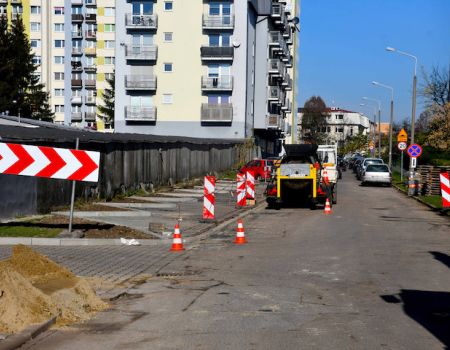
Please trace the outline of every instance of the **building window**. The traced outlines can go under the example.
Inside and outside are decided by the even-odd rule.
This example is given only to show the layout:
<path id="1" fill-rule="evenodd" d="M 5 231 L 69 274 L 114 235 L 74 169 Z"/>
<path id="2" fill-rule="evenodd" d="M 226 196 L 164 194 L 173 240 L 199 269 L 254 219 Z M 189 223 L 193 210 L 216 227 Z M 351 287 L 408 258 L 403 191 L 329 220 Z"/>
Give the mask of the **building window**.
<path id="1" fill-rule="evenodd" d="M 64 96 L 64 89 L 60 88 L 56 89 L 54 89 L 54 96 L 58 96 L 59 97 Z"/>
<path id="2" fill-rule="evenodd" d="M 54 107 L 55 113 L 64 113 L 64 105 L 55 105 Z"/>
<path id="3" fill-rule="evenodd" d="M 114 73 L 105 73 L 105 80 L 112 80 L 114 77 Z"/>
<path id="4" fill-rule="evenodd" d="M 171 63 L 164 63 L 164 72 L 172 72 L 173 70 L 173 64 Z"/>
<path id="5" fill-rule="evenodd" d="M 105 65 L 114 65 L 115 63 L 115 57 L 105 57 Z"/>
<path id="6" fill-rule="evenodd" d="M 350 135 L 353 136 L 353 128 L 350 128 Z"/>
<path id="7" fill-rule="evenodd" d="M 38 22 L 31 22 L 30 25 L 30 31 L 33 32 L 39 32 L 41 29 L 41 24 Z"/>
<path id="8" fill-rule="evenodd" d="M 30 13 L 33 14 L 40 14 L 41 12 L 41 7 L 39 6 L 31 6 Z"/>
<path id="9" fill-rule="evenodd" d="M 57 32 L 64 32 L 64 24 L 62 23 L 55 23 L 54 26 L 54 31 Z"/>
<path id="10" fill-rule="evenodd" d="M 230 38 L 231 38 L 230 34 L 226 33 L 221 33 L 223 34 L 210 34 L 209 37 L 209 46 L 216 46 L 214 47 L 220 46 L 229 47 L 230 45 Z"/>
<path id="11" fill-rule="evenodd" d="M 63 40 L 55 40 L 54 43 L 54 47 L 57 48 L 64 48 L 65 41 Z"/>
<path id="12" fill-rule="evenodd" d="M 344 128 L 337 128 L 337 132 L 342 133 L 344 132 Z"/>
<path id="13" fill-rule="evenodd" d="M 72 6 L 71 9 L 71 13 L 74 14 L 82 14 L 82 7 L 80 6 Z"/>
<path id="14" fill-rule="evenodd" d="M 172 11 L 173 9 L 173 1 L 165 1 L 164 4 L 164 10 L 167 11 Z"/>
<path id="15" fill-rule="evenodd" d="M 40 48 L 41 46 L 41 40 L 37 39 L 32 39 L 31 41 L 30 39 L 30 44 L 31 48 Z"/>
<path id="16" fill-rule="evenodd" d="M 33 56 L 32 60 L 33 64 L 38 65 L 42 64 L 41 63 L 41 56 Z"/>
<path id="17" fill-rule="evenodd" d="M 54 63 L 57 64 L 64 64 L 64 56 L 54 56 Z"/>
<path id="18" fill-rule="evenodd" d="M 104 27 L 104 31 L 107 32 L 115 32 L 115 25 L 113 24 L 105 24 Z"/>
<path id="19" fill-rule="evenodd" d="M 164 35 L 164 42 L 172 42 L 173 40 L 173 33 L 171 32 L 165 32 Z"/>
<path id="20" fill-rule="evenodd" d="M 105 40 L 104 43 L 105 44 L 104 47 L 110 49 L 114 49 L 115 47 L 115 41 L 113 40 Z"/>
<path id="21" fill-rule="evenodd" d="M 228 95 L 208 95 L 208 103 L 211 104 L 226 104 L 230 103 L 230 96 Z"/>
<path id="22" fill-rule="evenodd" d="M 343 114 L 337 114 L 336 117 L 336 119 L 338 119 L 342 120 L 344 116 Z"/>
<path id="23" fill-rule="evenodd" d="M 54 79 L 57 80 L 64 80 L 64 73 L 62 72 L 55 72 L 54 75 Z"/>
<path id="24" fill-rule="evenodd" d="M 54 14 L 57 15 L 64 15 L 64 7 L 54 7 Z"/>
<path id="25" fill-rule="evenodd" d="M 172 104 L 173 102 L 173 95 L 171 94 L 163 94 L 163 102 L 161 103 L 166 104 Z"/>
<path id="26" fill-rule="evenodd" d="M 88 5 L 95 5 L 96 4 L 96 0 L 85 0 L 85 4 Z"/>
<path id="27" fill-rule="evenodd" d="M 113 17 L 115 16 L 115 8 L 111 7 L 105 7 L 104 10 L 104 16 Z"/>

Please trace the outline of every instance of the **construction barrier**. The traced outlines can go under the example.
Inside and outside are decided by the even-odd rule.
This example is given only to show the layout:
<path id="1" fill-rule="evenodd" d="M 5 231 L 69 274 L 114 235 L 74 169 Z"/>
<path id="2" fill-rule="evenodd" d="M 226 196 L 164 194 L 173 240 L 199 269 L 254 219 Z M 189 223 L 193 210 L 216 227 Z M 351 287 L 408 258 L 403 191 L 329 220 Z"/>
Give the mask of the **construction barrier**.
<path id="1" fill-rule="evenodd" d="M 237 174 L 236 186 L 237 186 L 236 190 L 237 194 L 236 199 L 237 197 L 237 206 L 240 207 L 245 207 L 246 205 L 246 180 L 244 175 L 242 174 Z"/>
<path id="2" fill-rule="evenodd" d="M 252 171 L 247 171 L 246 174 L 246 196 L 247 200 L 254 200 L 255 198 L 255 179 L 254 175 Z"/>
<path id="3" fill-rule="evenodd" d="M 450 173 L 446 172 L 440 174 L 440 180 L 442 199 L 442 204 L 443 208 L 450 208 L 450 181 L 449 174 Z"/>
<path id="4" fill-rule="evenodd" d="M 203 219 L 214 219 L 215 217 L 215 188 L 216 178 L 213 176 L 205 176 L 204 181 L 204 194 L 203 215 Z"/>

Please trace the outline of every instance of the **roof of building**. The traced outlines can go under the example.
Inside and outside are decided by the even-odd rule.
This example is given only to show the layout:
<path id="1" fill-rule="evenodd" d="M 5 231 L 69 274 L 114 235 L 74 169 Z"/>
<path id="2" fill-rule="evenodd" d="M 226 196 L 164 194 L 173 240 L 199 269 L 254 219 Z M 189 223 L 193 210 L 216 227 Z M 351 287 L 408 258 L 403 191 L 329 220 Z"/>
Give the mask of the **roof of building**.
<path id="1" fill-rule="evenodd" d="M 328 113 L 358 113 L 360 112 L 356 112 L 336 107 L 328 107 L 324 109 L 323 112 Z M 298 112 L 301 113 L 306 109 L 302 107 L 300 108 L 298 108 Z"/>

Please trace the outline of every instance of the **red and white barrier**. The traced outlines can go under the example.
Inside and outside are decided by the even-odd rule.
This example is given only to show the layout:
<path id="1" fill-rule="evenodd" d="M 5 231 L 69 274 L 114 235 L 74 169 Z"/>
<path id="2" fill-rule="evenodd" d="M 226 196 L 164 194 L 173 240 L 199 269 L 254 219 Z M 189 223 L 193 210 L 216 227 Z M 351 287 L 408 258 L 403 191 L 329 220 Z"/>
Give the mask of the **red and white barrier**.
<path id="1" fill-rule="evenodd" d="M 214 219 L 215 217 L 214 206 L 215 208 L 215 188 L 216 178 L 213 176 L 205 176 L 204 181 L 204 196 L 203 215 L 203 219 Z"/>
<path id="2" fill-rule="evenodd" d="M 25 145 L 4 143 L 0 143 L 0 173 L 7 174 L 51 178 L 81 181 L 98 182 L 100 157 L 100 153 L 98 152 L 38 146 Z"/>
<path id="3" fill-rule="evenodd" d="M 254 200 L 255 198 L 255 179 L 254 175 L 252 171 L 247 171 L 246 174 L 246 198 L 250 200 Z"/>
<path id="4" fill-rule="evenodd" d="M 449 208 L 450 206 L 450 181 L 449 174 L 448 172 L 446 173 L 441 173 L 440 175 L 440 179 L 442 198 L 442 204 L 443 208 Z"/>
<path id="5" fill-rule="evenodd" d="M 237 174 L 236 187 L 237 185 L 237 206 L 241 207 L 245 207 L 246 205 L 246 180 L 244 175 L 242 174 Z"/>

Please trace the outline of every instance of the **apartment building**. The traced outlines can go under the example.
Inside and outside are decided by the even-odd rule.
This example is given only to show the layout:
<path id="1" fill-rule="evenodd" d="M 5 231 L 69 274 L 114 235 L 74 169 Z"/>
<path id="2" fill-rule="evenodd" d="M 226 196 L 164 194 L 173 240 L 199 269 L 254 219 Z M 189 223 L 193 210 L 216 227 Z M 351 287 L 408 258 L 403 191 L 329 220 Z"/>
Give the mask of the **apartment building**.
<path id="1" fill-rule="evenodd" d="M 295 24 L 292 20 L 296 14 L 295 1 L 247 0 L 170 0 L 116 0 L 116 88 L 115 131 L 161 135 L 173 135 L 206 138 L 237 139 L 254 137 L 266 153 L 275 154 L 280 147 L 282 139 L 291 133 L 293 89 L 293 75 Z"/>

